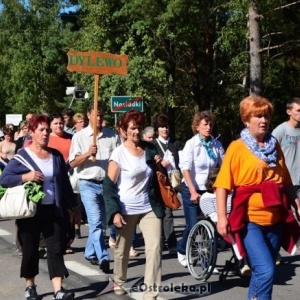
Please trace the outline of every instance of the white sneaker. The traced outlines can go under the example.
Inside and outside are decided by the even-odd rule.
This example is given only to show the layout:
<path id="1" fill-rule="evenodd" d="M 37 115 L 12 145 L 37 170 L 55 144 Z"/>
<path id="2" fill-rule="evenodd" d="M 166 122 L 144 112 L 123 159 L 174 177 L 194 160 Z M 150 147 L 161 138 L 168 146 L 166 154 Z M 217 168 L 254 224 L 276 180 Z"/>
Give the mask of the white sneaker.
<path id="1" fill-rule="evenodd" d="M 186 255 L 180 254 L 178 251 L 177 254 L 178 260 L 181 265 L 186 268 L 187 266 L 187 264 Z"/>
<path id="2" fill-rule="evenodd" d="M 213 275 L 217 275 L 221 273 L 220 272 L 217 268 L 214 268 L 212 272 Z M 208 271 L 210 272 L 212 267 L 213 266 L 209 266 Z"/>

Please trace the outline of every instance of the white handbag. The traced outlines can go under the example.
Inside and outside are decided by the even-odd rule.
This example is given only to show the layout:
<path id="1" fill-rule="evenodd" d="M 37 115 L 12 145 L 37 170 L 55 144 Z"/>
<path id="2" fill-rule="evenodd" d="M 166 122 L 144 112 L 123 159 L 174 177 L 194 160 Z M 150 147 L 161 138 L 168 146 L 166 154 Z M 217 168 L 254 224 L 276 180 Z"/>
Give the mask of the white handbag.
<path id="1" fill-rule="evenodd" d="M 27 199 L 25 187 L 30 182 L 27 182 L 22 185 L 17 186 L 9 188 L 7 188 L 5 192 L 0 201 L 0 219 L 17 219 L 33 217 L 36 212 L 36 203 Z M 21 156 L 17 154 L 14 158 L 31 170 L 34 170 L 32 166 Z"/>
<path id="2" fill-rule="evenodd" d="M 69 172 L 69 178 L 73 191 L 73 192 L 78 194 L 80 193 L 79 190 L 79 180 L 76 174 L 75 170 L 74 169 L 72 173 Z"/>
<path id="3" fill-rule="evenodd" d="M 170 182 L 171 184 L 174 189 L 178 189 L 181 185 L 182 176 L 180 171 L 178 170 L 172 170 L 169 176 Z"/>

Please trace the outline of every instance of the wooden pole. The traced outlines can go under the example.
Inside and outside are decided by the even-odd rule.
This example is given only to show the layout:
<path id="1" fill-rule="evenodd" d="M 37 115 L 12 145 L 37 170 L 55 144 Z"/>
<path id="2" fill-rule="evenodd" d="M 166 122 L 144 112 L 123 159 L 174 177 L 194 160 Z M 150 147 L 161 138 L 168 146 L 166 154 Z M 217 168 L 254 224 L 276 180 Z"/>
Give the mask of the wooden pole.
<path id="1" fill-rule="evenodd" d="M 95 74 L 94 92 L 94 110 L 93 127 L 93 144 L 96 145 L 97 143 L 97 137 L 98 131 L 97 124 L 98 106 L 98 98 L 99 80 L 99 74 Z M 93 156 L 92 161 L 95 162 L 96 160 L 96 156 Z M 99 152 L 99 149 L 98 150 Z"/>

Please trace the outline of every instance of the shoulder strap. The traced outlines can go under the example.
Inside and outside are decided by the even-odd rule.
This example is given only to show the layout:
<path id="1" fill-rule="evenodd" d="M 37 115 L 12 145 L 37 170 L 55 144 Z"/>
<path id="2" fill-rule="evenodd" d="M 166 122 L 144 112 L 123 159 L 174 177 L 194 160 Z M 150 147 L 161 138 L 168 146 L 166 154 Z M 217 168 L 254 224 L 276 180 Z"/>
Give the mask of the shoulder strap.
<path id="1" fill-rule="evenodd" d="M 162 146 L 159 140 L 160 139 L 156 139 L 157 142 L 161 149 L 164 154 L 165 154 L 165 151 Z"/>
<path id="2" fill-rule="evenodd" d="M 17 153 L 14 157 L 14 159 L 15 159 L 25 166 L 32 171 L 35 169 L 28 163 L 28 162 L 24 157 L 18 154 Z"/>

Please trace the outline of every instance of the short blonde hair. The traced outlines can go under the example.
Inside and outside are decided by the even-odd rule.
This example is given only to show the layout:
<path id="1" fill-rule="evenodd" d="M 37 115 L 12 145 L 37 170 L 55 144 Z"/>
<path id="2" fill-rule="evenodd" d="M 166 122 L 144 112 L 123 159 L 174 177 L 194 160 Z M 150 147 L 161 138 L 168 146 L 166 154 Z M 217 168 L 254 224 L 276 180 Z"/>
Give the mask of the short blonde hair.
<path id="1" fill-rule="evenodd" d="M 76 113 L 73 117 L 73 122 L 75 123 L 81 120 L 85 121 L 86 119 L 86 115 L 82 113 Z"/>
<path id="2" fill-rule="evenodd" d="M 257 115 L 267 115 L 271 118 L 273 114 L 274 109 L 273 106 L 270 101 L 266 98 L 259 96 L 249 96 L 245 98 L 240 102 L 240 116 L 243 123 L 248 122 L 252 116 Z"/>

